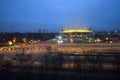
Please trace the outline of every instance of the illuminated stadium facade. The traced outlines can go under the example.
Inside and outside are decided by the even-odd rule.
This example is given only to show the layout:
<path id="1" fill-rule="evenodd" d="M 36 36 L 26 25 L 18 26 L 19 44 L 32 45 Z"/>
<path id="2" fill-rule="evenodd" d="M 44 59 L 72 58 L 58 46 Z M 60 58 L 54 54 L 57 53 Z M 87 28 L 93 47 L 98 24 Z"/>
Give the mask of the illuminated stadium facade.
<path id="1" fill-rule="evenodd" d="M 72 42 L 70 43 L 77 42 L 91 42 L 93 37 L 92 30 L 93 29 L 63 29 L 62 28 L 61 33 L 63 40 L 63 42 Z"/>

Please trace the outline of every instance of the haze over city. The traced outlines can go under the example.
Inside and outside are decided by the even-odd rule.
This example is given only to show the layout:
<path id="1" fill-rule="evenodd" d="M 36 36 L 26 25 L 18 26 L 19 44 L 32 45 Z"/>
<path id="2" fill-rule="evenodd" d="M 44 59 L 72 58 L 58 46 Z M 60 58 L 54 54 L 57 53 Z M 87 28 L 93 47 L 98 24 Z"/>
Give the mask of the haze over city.
<path id="1" fill-rule="evenodd" d="M 88 29 L 91 25 L 94 31 L 95 30 L 116 30 L 120 29 L 120 4 L 119 6 L 120 0 L 79 0 L 0 0 L 0 32 L 34 32 L 39 30 L 37 29 L 48 29 L 48 31 L 54 32 L 58 32 L 60 31 L 62 27 L 73 28 L 82 28 L 87 27 Z"/>

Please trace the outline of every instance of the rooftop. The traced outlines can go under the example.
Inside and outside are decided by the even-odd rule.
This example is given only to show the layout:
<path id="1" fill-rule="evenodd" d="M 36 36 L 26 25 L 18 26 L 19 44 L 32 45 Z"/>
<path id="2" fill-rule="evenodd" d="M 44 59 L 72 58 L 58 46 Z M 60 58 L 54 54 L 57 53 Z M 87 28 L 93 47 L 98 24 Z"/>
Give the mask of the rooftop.
<path id="1" fill-rule="evenodd" d="M 68 33 L 81 32 L 92 32 L 92 30 L 90 29 L 64 29 L 60 32 L 64 33 Z"/>

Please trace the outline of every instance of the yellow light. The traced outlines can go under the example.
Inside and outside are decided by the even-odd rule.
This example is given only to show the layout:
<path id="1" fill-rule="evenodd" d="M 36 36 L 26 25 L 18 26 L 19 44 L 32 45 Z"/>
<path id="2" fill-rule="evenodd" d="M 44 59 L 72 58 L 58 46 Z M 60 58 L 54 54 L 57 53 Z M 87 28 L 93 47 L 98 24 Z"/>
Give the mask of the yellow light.
<path id="1" fill-rule="evenodd" d="M 16 41 L 17 40 L 13 40 L 14 44 Z"/>
<path id="2" fill-rule="evenodd" d="M 16 42 L 16 38 L 14 37 L 13 39 L 13 43 L 15 43 Z"/>
<path id="3" fill-rule="evenodd" d="M 92 30 L 82 29 L 66 29 L 68 30 L 63 30 L 62 33 L 67 33 L 80 32 L 92 32 Z"/>
<path id="4" fill-rule="evenodd" d="M 106 37 L 105 40 L 106 40 L 110 39 Z"/>
<path id="5" fill-rule="evenodd" d="M 27 42 L 26 38 L 23 38 L 23 42 L 27 43 L 25 42 Z"/>
<path id="6" fill-rule="evenodd" d="M 8 44 L 11 45 L 13 44 L 12 41 L 8 41 Z"/>
<path id="7" fill-rule="evenodd" d="M 111 44 L 114 42 L 110 41 L 110 45 Z"/>

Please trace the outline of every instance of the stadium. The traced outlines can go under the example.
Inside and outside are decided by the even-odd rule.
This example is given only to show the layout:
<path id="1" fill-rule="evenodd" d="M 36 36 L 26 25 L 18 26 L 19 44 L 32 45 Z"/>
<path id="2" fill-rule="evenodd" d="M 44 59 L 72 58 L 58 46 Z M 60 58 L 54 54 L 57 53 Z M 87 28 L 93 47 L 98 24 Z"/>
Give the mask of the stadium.
<path id="1" fill-rule="evenodd" d="M 93 38 L 93 32 L 91 28 L 89 29 L 62 29 L 60 35 L 56 37 L 58 40 L 58 44 L 60 42 L 67 43 L 71 43 L 84 42 L 92 42 Z"/>

